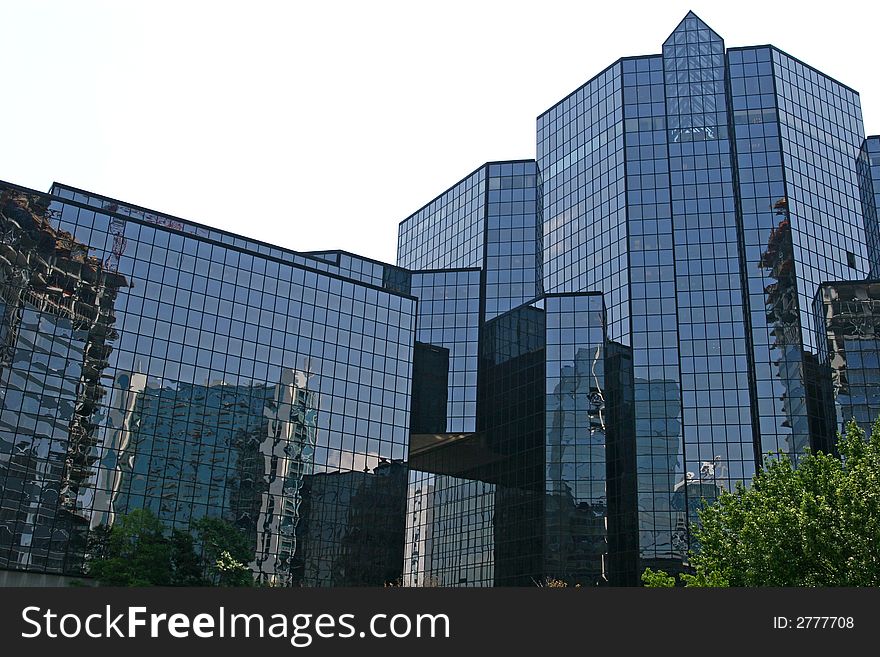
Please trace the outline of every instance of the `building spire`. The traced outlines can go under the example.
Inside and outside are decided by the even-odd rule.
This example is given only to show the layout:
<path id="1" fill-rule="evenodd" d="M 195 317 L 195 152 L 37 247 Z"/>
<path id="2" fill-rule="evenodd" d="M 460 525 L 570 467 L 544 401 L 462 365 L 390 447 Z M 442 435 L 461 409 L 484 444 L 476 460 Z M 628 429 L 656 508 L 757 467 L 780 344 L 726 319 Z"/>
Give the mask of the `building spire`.
<path id="1" fill-rule="evenodd" d="M 710 27 L 692 11 L 688 12 L 664 43 L 664 47 L 674 45 L 683 45 L 687 43 L 708 42 L 723 42 L 722 37 Z"/>

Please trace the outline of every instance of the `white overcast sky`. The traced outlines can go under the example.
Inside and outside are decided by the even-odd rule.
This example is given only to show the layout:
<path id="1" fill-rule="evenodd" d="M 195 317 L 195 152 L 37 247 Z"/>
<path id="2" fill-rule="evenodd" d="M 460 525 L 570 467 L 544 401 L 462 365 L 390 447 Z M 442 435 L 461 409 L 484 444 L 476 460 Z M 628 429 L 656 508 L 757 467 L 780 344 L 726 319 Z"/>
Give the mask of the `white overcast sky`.
<path id="1" fill-rule="evenodd" d="M 298 250 L 343 249 L 388 262 L 395 261 L 397 223 L 485 161 L 535 157 L 535 117 L 621 56 L 653 54 L 690 8 L 734 46 L 771 43 L 860 91 L 867 134 L 880 133 L 880 82 L 878 78 L 878 5 L 870 0 L 825 2 L 738 1 L 496 1 L 394 2 L 379 0 L 301 2 L 90 1 L 0 0 L 0 126 L 0 179 L 45 191 L 54 180 Z"/>

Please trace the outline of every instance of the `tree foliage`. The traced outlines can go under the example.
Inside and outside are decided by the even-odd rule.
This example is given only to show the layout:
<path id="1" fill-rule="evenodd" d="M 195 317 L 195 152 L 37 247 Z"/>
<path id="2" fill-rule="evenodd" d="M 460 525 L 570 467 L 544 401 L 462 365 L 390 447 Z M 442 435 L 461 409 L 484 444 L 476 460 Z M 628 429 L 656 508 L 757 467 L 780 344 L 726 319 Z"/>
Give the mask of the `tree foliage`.
<path id="1" fill-rule="evenodd" d="M 211 583 L 223 586 L 246 586 L 252 584 L 253 576 L 245 564 L 253 560 L 254 552 L 252 545 L 238 529 L 222 519 L 205 517 L 193 523 L 203 552 L 206 576 Z"/>
<path id="2" fill-rule="evenodd" d="M 690 556 L 694 574 L 680 576 L 685 586 L 804 586 L 880 586 L 880 424 L 878 420 L 868 441 L 856 422 L 851 422 L 837 443 L 840 456 L 812 452 L 801 458 L 796 468 L 787 457 L 766 457 L 763 468 L 756 474 L 750 487 L 738 486 L 735 491 L 722 493 L 717 501 L 699 510 L 700 525 L 692 531 L 699 549 Z M 642 578 L 646 586 L 667 586 L 671 576 L 648 569 Z"/>
<path id="3" fill-rule="evenodd" d="M 676 583 L 675 578 L 661 570 L 654 571 L 652 568 L 646 568 L 641 577 L 642 581 L 646 587 L 659 588 L 667 588 L 675 587 Z"/>
<path id="4" fill-rule="evenodd" d="M 89 574 L 103 585 L 112 586 L 248 586 L 252 584 L 252 575 L 246 564 L 252 559 L 253 551 L 245 537 L 230 523 L 216 518 L 204 518 L 193 524 L 197 536 L 178 529 L 170 530 L 148 509 L 139 509 L 121 517 L 111 527 L 101 526 L 92 533 Z"/>
<path id="5" fill-rule="evenodd" d="M 120 518 L 111 528 L 101 527 L 96 530 L 92 538 L 92 559 L 89 565 L 89 574 L 103 584 L 113 586 L 162 586 L 191 585 L 201 578 L 191 536 L 177 531 L 166 537 L 166 528 L 150 510 L 140 509 Z"/>

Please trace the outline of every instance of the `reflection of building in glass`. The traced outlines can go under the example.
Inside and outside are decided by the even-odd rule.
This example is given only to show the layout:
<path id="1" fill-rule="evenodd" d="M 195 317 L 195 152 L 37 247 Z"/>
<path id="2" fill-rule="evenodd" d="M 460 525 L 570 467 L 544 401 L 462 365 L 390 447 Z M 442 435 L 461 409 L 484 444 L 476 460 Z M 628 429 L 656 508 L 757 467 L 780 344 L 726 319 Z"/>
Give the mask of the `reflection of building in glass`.
<path id="1" fill-rule="evenodd" d="M 236 449 L 237 443 L 258 440 L 264 432 L 263 412 L 272 389 L 231 386 L 181 384 L 175 388 L 143 385 L 144 375 L 129 375 L 130 387 L 122 389 L 121 403 L 126 404 L 131 396 L 135 398 L 127 415 L 118 414 L 121 424 L 108 431 L 116 443 L 105 447 L 104 470 L 105 476 L 98 485 L 92 520 L 93 525 L 110 524 L 117 517 L 139 508 L 148 508 L 169 527 L 186 528 L 192 520 L 208 516 L 219 516 L 236 521 L 230 514 L 233 492 L 230 484 L 238 474 L 240 450 Z M 126 374 L 116 382 L 125 386 Z"/>
<path id="2" fill-rule="evenodd" d="M 0 557 L 3 568 L 48 573 L 81 573 L 86 532 L 136 508 L 150 508 L 170 527 L 183 528 L 208 515 L 229 520 L 254 542 L 254 574 L 271 583 L 363 584 L 401 576 L 405 482 L 402 475 L 393 504 L 370 491 L 389 489 L 382 463 L 401 462 L 407 455 L 416 299 L 408 295 L 408 272 L 339 252 L 309 255 L 287 251 L 56 184 L 50 196 L 2 184 L 3 299 L 0 440 L 3 527 Z M 304 579 L 301 564 L 319 529 L 307 482 L 324 473 L 351 474 L 361 481 L 355 494 L 334 496 L 333 513 L 323 492 L 320 516 L 348 518 L 346 526 L 329 537 L 341 545 L 326 551 L 333 579 Z M 372 541 L 368 559 L 357 536 L 397 537 Z M 300 528 L 308 510 L 308 530 Z"/>
<path id="3" fill-rule="evenodd" d="M 701 463 L 699 473 L 687 471 L 685 479 L 676 483 L 671 500 L 671 508 L 674 512 L 673 517 L 674 523 L 671 546 L 672 550 L 684 563 L 688 560 L 688 550 L 698 549 L 698 544 L 689 534 L 688 525 L 699 522 L 698 512 L 703 506 L 715 502 L 724 490 L 724 486 L 717 481 L 724 477 L 723 465 L 719 458 L 712 461 Z"/>
<path id="4" fill-rule="evenodd" d="M 482 481 L 410 470 L 409 483 L 403 585 L 416 587 L 435 586 L 492 586 L 495 582 L 495 529 L 496 485 Z"/>
<path id="5" fill-rule="evenodd" d="M 293 581 L 308 586 L 380 586 L 401 581 L 404 552 L 404 519 L 407 471 L 404 463 L 382 461 L 372 472 L 326 472 L 304 476 L 300 520 L 296 528 L 297 548 L 291 566 Z"/>
<path id="6" fill-rule="evenodd" d="M 408 585 L 527 585 L 550 577 L 583 584 L 637 585 L 644 566 L 683 569 L 700 505 L 752 477 L 767 451 L 795 460 L 808 449 L 832 449 L 835 429 L 849 414 L 866 423 L 874 413 L 879 371 L 873 332 L 875 290 L 865 277 L 880 270 L 880 137 L 864 138 L 857 93 L 772 46 L 733 48 L 693 13 L 688 13 L 654 55 L 620 59 L 537 117 L 537 159 L 486 163 L 400 224 L 397 266 L 339 251 L 295 252 L 58 184 L 46 195 L 3 184 L 0 244 L 0 484 L 0 567 L 45 572 L 80 571 L 85 531 L 145 505 L 178 528 L 205 514 L 226 517 L 253 540 L 258 577 L 277 584 L 378 584 L 401 577 Z"/>
<path id="7" fill-rule="evenodd" d="M 546 321 L 546 439 L 545 445 L 546 473 L 544 575 L 575 583 L 590 584 L 607 583 L 609 579 L 608 548 L 609 502 L 607 485 L 606 454 L 610 418 L 606 397 L 617 392 L 609 390 L 606 383 L 606 352 L 604 336 L 604 309 L 601 295 L 550 296 L 545 299 Z"/>
<path id="8" fill-rule="evenodd" d="M 868 280 L 826 283 L 821 286 L 815 299 L 815 309 L 819 332 L 827 338 L 820 342 L 820 362 L 830 368 L 830 386 L 833 397 L 835 430 L 843 431 L 850 420 L 854 418 L 866 432 L 870 433 L 872 424 L 880 415 L 880 282 Z"/>
<path id="9" fill-rule="evenodd" d="M 620 59 L 538 117 L 537 158 L 542 187 L 544 291 L 549 292 L 600 291 L 605 298 L 608 339 L 632 352 L 635 478 L 615 478 L 623 504 L 619 527 L 638 526 L 609 536 L 612 559 L 624 569 L 612 582 L 636 584 L 645 564 L 675 569 L 687 544 L 687 526 L 706 491 L 750 481 L 763 453 L 781 451 L 795 458 L 807 448 L 827 448 L 830 438 L 810 301 L 823 280 L 862 278 L 868 273 L 868 255 L 856 163 L 864 138 L 857 93 L 771 46 L 726 49 L 721 37 L 690 12 L 662 45 L 661 54 Z M 628 446 L 609 439 L 615 450 L 608 463 L 629 463 Z M 863 156 L 862 192 L 870 172 L 869 145 Z M 631 495 L 638 495 L 636 521 L 628 509 Z"/>
<path id="10" fill-rule="evenodd" d="M 262 408 L 268 430 L 260 437 L 259 449 L 263 459 L 262 479 L 267 491 L 262 496 L 256 525 L 257 543 L 255 571 L 263 580 L 278 584 L 291 584 L 291 561 L 298 551 L 296 530 L 301 514 L 304 479 L 314 472 L 314 459 L 317 437 L 318 397 L 308 386 L 308 373 L 283 369 L 281 382 L 275 386 L 272 400 Z"/>
<path id="11" fill-rule="evenodd" d="M 679 406 L 680 392 L 678 382 L 673 380 L 644 380 L 636 378 L 634 382 L 636 425 L 636 461 L 639 480 L 638 495 L 638 509 L 640 532 L 640 545 L 649 550 L 654 564 L 663 567 L 670 567 L 668 560 L 673 560 L 681 557 L 682 549 L 678 542 L 680 529 L 673 499 L 682 480 L 681 463 L 677 455 L 681 439 L 681 423 Z"/>
<path id="12" fill-rule="evenodd" d="M 774 205 L 775 214 L 782 219 L 770 233 L 766 250 L 761 254 L 760 267 L 766 270 L 771 281 L 765 288 L 765 304 L 767 324 L 772 341 L 773 364 L 781 387 L 778 406 L 784 415 L 781 425 L 792 430 L 784 439 L 785 445 L 784 453 L 793 456 L 804 453 L 810 446 L 809 439 L 812 434 L 814 448 L 825 447 L 822 437 L 826 432 L 824 411 L 819 406 L 821 393 L 816 386 L 814 377 L 810 377 L 807 373 L 816 369 L 816 356 L 803 350 L 801 318 L 799 311 L 791 226 L 787 198 L 781 198 Z M 810 412 L 811 404 L 815 408 Z"/>
<path id="13" fill-rule="evenodd" d="M 115 336 L 114 303 L 120 288 L 127 283 L 122 275 L 105 269 L 101 260 L 90 255 L 88 246 L 54 225 L 46 197 L 5 188 L 0 193 L 0 395 L 0 484 L 3 490 L 0 538 L 0 567 L 55 571 L 65 569 L 83 545 L 83 533 L 88 524 L 82 503 L 95 470 L 94 448 L 97 431 L 94 415 L 106 394 L 102 380 Z"/>
<path id="14" fill-rule="evenodd" d="M 111 524 L 117 516 L 139 508 L 148 508 L 168 526 L 184 529 L 201 517 L 222 517 L 235 525 L 254 540 L 256 556 L 252 568 L 262 578 L 281 584 L 289 578 L 289 559 L 296 550 L 295 528 L 299 517 L 303 477 L 312 472 L 317 430 L 317 397 L 308 390 L 306 373 L 282 370 L 282 381 L 275 385 L 231 386 L 221 382 L 206 386 L 189 384 L 161 387 L 146 385 L 145 374 L 122 374 L 117 382 L 118 401 L 110 404 L 108 428 L 109 444 L 104 446 L 101 472 L 92 509 L 92 526 Z"/>

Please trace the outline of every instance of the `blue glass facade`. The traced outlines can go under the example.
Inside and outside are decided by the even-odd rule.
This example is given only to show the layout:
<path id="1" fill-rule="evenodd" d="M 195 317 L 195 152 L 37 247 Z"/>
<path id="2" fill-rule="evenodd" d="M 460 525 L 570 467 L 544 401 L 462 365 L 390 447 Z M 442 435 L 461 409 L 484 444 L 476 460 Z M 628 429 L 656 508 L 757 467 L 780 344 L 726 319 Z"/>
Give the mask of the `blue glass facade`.
<path id="1" fill-rule="evenodd" d="M 539 296 L 541 292 L 541 252 L 542 234 L 540 196 L 536 163 L 532 161 L 488 164 L 488 185 L 486 217 L 485 269 L 486 273 L 485 316 L 488 320 Z"/>
<path id="2" fill-rule="evenodd" d="M 84 532 L 135 508 L 151 508 L 168 526 L 185 528 L 198 517 L 222 517 L 237 526 L 254 544 L 253 570 L 262 580 L 286 584 L 381 584 L 400 575 L 403 553 L 402 529 L 406 475 L 385 476 L 387 469 L 406 460 L 409 444 L 409 410 L 416 312 L 414 297 L 302 264 L 320 263 L 316 258 L 256 253 L 246 241 L 221 240 L 157 214 L 120 213 L 112 202 L 66 200 L 4 185 L 2 208 L 5 250 L 2 397 L 3 536 L 0 559 L 6 568 L 77 573 L 82 569 Z M 367 531 L 355 525 L 366 523 L 379 544 L 388 546 L 377 565 L 376 554 L 324 549 L 304 559 L 302 545 L 342 545 Z M 323 491 L 337 479 L 347 495 L 323 493 L 321 505 L 312 500 L 319 480 Z M 358 515 L 350 507 L 358 496 L 368 499 L 371 513 Z M 383 507 L 398 513 L 375 516 Z"/>
<path id="3" fill-rule="evenodd" d="M 539 296 L 542 290 L 541 268 L 542 256 L 541 190 L 535 160 L 487 163 L 402 222 L 399 229 L 398 264 L 401 268 L 419 271 L 424 270 L 462 268 L 481 268 L 485 273 L 481 297 L 481 318 L 488 320 Z"/>
<path id="4" fill-rule="evenodd" d="M 478 169 L 405 220 L 400 224 L 398 240 L 398 265 L 412 270 L 481 267 L 484 259 L 485 225 L 486 166 Z"/>
<path id="5" fill-rule="evenodd" d="M 559 579 L 594 585 L 609 582 L 609 532 L 618 531 L 617 522 L 618 501 L 609 497 L 608 476 L 615 476 L 613 465 L 608 466 L 608 442 L 611 438 L 608 396 L 620 396 L 617 390 L 610 390 L 606 382 L 607 350 L 605 335 L 605 311 L 601 295 L 596 294 L 547 295 L 544 302 L 546 320 L 545 395 L 544 483 L 545 487 L 544 573 Z"/>
<path id="6" fill-rule="evenodd" d="M 663 482 L 664 491 L 687 479 L 687 472 L 729 488 L 737 481 L 747 481 L 754 473 L 754 451 L 750 410 L 746 330 L 743 319 L 743 292 L 740 278 L 739 239 L 733 169 L 732 141 L 729 137 L 724 44 L 720 37 L 697 18 L 687 17 L 663 46 L 668 129 L 675 279 L 677 298 L 685 477 Z M 673 527 L 669 541 L 672 555 L 686 545 L 679 543 L 678 520 L 674 511 L 664 525 Z M 685 495 L 685 508 L 689 511 L 701 501 Z"/>
<path id="7" fill-rule="evenodd" d="M 878 221 L 878 209 L 880 209 L 880 136 L 870 136 L 863 143 L 859 158 L 857 170 L 859 179 L 859 183 L 866 234 L 868 255 L 871 278 L 877 278 L 880 274 L 880 221 Z"/>
<path id="8" fill-rule="evenodd" d="M 537 159 L 486 163 L 400 223 L 397 264 L 390 265 L 342 251 L 296 252 L 56 183 L 48 195 L 0 183 L 0 569 L 47 573 L 82 573 L 89 532 L 135 509 L 150 508 L 169 528 L 188 529 L 199 517 L 223 517 L 253 544 L 252 572 L 261 581 L 284 585 L 528 586 L 554 579 L 585 585 L 636 585 L 645 566 L 684 570 L 699 505 L 751 479 L 768 451 L 796 461 L 807 449 L 832 449 L 836 431 L 852 416 L 865 426 L 880 412 L 880 375 L 876 329 L 880 259 L 880 137 L 864 138 L 858 93 L 772 46 L 732 48 L 697 16 L 689 12 L 654 55 L 621 58 L 537 118 Z"/>
<path id="9" fill-rule="evenodd" d="M 629 291 L 624 159 L 622 92 L 622 66 L 617 62 L 537 119 L 537 156 L 542 185 L 543 237 L 543 273 L 544 289 L 548 294 L 586 290 L 602 291 L 606 298 L 610 338 L 629 345 Z"/>
<path id="10" fill-rule="evenodd" d="M 626 447 L 618 455 L 635 468 L 634 482 L 624 483 L 621 526 L 636 522 L 638 539 L 623 535 L 616 553 L 619 581 L 633 583 L 645 564 L 673 569 L 686 558 L 688 529 L 699 504 L 740 481 L 748 484 L 763 453 L 780 451 L 795 459 L 808 448 L 828 448 L 834 428 L 811 303 L 821 281 L 864 278 L 869 272 L 868 237 L 877 224 L 861 206 L 869 203 L 870 139 L 864 148 L 858 94 L 771 46 L 725 50 L 722 38 L 690 12 L 663 44 L 662 55 L 621 59 L 538 118 L 538 162 L 543 188 L 545 289 L 603 292 L 608 310 L 608 338 L 632 350 L 632 455 Z"/>
<path id="11" fill-rule="evenodd" d="M 601 294 L 555 294 L 520 306 L 483 324 L 479 368 L 479 410 L 475 433 L 430 437 L 412 435 L 403 584 L 411 586 L 456 586 L 533 585 L 553 578 L 576 584 L 596 585 L 609 582 L 609 532 L 620 532 L 615 514 L 620 502 L 613 494 L 609 504 L 606 446 L 613 431 L 608 427 L 616 411 L 605 397 L 621 397 L 606 385 L 607 352 Z"/>
<path id="12" fill-rule="evenodd" d="M 428 372 L 445 380 L 439 391 L 426 391 L 425 397 L 436 400 L 445 395 L 446 402 L 442 414 L 435 413 L 434 423 L 425 430 L 414 426 L 413 433 L 459 433 L 472 432 L 476 429 L 478 359 L 481 287 L 482 275 L 478 268 L 467 269 L 413 272 L 411 276 L 411 290 L 419 299 L 416 338 L 419 343 L 443 349 L 447 352 L 446 372 L 441 372 L 435 364 Z M 419 380 L 414 388 L 414 394 L 418 389 Z"/>
<path id="13" fill-rule="evenodd" d="M 412 293 L 420 299 L 416 338 L 434 351 L 417 351 L 413 393 L 414 408 L 423 409 L 431 388 L 448 399 L 449 417 L 431 435 L 412 430 L 404 582 L 410 585 L 530 585 L 552 576 L 571 582 L 596 583 L 606 580 L 608 547 L 604 409 L 604 310 L 601 295 L 544 295 L 542 186 L 534 160 L 488 163 L 401 223 L 398 264 L 412 270 Z M 461 418 L 455 410 L 454 395 L 464 393 L 469 416 Z M 447 391 L 435 377 L 446 362 L 449 370 Z M 473 268 L 455 273 L 434 268 L 462 265 Z M 456 384 L 455 370 L 465 373 L 466 387 Z M 479 359 L 454 362 L 465 354 L 479 354 Z M 414 414 L 413 427 L 430 425 Z M 435 361 L 434 368 L 422 367 L 420 362 Z"/>
<path id="14" fill-rule="evenodd" d="M 874 279 L 862 281 L 829 282 L 821 285 L 813 302 L 819 336 L 819 363 L 827 369 L 823 377 L 830 389 L 826 392 L 833 407 L 832 421 L 838 431 L 842 432 L 853 418 L 868 435 L 873 424 L 880 415 L 880 284 Z"/>
<path id="15" fill-rule="evenodd" d="M 742 184 L 746 266 L 749 276 L 750 302 L 759 423 L 756 441 L 763 452 L 780 450 L 795 457 L 809 447 L 826 447 L 829 417 L 821 402 L 823 392 L 815 386 L 817 342 L 812 315 L 812 300 L 821 281 L 865 277 L 868 273 L 865 232 L 854 165 L 864 136 L 857 93 L 775 49 L 742 50 L 743 72 L 758 70 L 758 93 L 746 83 L 745 97 L 738 102 L 747 111 L 760 102 L 763 122 L 774 95 L 778 123 L 738 125 L 738 136 L 749 132 L 749 146 L 737 142 L 738 153 L 750 147 L 767 152 L 767 166 L 761 166 L 761 157 L 750 159 L 755 180 Z M 756 275 L 753 263 L 759 262 L 760 275 Z M 732 62 L 738 59 L 736 53 L 729 54 Z M 773 81 L 765 79 L 769 70 Z"/>

